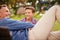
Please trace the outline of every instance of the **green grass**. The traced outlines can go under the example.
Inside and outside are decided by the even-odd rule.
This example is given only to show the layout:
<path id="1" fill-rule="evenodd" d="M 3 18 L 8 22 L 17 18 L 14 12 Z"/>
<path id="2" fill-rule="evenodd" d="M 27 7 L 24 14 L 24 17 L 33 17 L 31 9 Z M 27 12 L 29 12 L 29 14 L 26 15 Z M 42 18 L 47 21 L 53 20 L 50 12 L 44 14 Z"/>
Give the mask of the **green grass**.
<path id="1" fill-rule="evenodd" d="M 19 20 L 25 17 L 24 15 L 14 15 L 10 17 L 15 20 Z M 54 26 L 53 31 L 60 30 L 60 24 L 56 21 Z M 38 21 L 41 17 L 40 15 L 36 13 L 34 16 L 34 19 L 35 17 Z"/>
<path id="2" fill-rule="evenodd" d="M 60 24 L 56 21 L 53 29 L 54 31 L 59 30 L 60 30 Z"/>
<path id="3" fill-rule="evenodd" d="M 24 19 L 24 15 L 15 15 L 11 16 L 11 19 L 18 20 L 22 19 L 23 17 Z"/>

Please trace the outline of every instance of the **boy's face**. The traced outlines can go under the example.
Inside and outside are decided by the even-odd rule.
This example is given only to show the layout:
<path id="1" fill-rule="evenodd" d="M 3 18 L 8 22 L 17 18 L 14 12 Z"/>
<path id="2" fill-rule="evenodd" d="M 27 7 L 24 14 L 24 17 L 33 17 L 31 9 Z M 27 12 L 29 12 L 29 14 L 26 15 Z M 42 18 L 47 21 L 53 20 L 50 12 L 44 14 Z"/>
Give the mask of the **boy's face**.
<path id="1" fill-rule="evenodd" d="M 25 17 L 27 18 L 31 18 L 35 15 L 34 14 L 31 9 L 26 9 L 25 12 Z"/>
<path id="2" fill-rule="evenodd" d="M 2 7 L 0 10 L 0 16 L 5 17 L 11 16 L 10 15 L 10 13 L 8 8 L 6 7 Z"/>

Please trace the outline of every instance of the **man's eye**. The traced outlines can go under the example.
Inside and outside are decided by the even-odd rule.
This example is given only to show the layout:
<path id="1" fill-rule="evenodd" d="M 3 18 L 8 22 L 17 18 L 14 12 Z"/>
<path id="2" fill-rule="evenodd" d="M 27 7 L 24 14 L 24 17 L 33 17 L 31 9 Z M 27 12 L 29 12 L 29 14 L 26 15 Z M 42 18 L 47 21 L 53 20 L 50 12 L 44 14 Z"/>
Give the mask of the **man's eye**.
<path id="1" fill-rule="evenodd" d="M 8 12 L 8 11 L 9 10 L 5 11 Z"/>

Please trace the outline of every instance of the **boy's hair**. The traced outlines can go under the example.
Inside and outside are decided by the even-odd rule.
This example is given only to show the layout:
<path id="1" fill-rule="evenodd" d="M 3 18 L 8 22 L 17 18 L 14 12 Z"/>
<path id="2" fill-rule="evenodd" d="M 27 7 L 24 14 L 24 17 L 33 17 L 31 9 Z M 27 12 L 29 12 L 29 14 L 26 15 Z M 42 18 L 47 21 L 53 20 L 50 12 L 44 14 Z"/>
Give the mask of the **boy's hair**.
<path id="1" fill-rule="evenodd" d="M 27 6 L 26 8 L 25 6 L 25 10 L 29 9 L 32 10 L 33 13 L 35 13 L 35 8 L 31 6 Z"/>

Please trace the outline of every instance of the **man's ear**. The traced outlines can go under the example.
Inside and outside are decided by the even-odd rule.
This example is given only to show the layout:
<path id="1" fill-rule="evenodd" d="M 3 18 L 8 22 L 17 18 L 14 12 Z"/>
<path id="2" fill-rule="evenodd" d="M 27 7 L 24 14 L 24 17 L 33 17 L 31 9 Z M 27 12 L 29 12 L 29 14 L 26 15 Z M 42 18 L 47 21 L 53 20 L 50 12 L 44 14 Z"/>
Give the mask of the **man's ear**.
<path id="1" fill-rule="evenodd" d="M 1 18 L 1 14 L 0 12 L 0 16 Z"/>
<path id="2" fill-rule="evenodd" d="M 1 10 L 0 13 L 1 15 Z"/>

